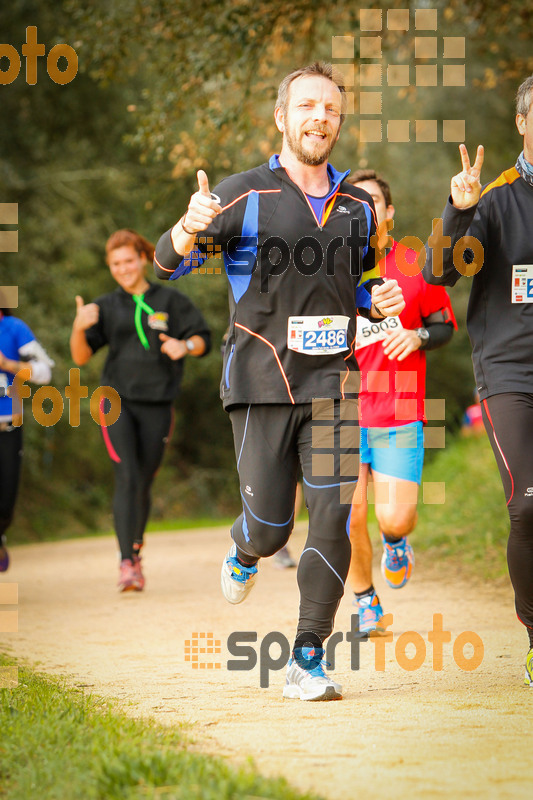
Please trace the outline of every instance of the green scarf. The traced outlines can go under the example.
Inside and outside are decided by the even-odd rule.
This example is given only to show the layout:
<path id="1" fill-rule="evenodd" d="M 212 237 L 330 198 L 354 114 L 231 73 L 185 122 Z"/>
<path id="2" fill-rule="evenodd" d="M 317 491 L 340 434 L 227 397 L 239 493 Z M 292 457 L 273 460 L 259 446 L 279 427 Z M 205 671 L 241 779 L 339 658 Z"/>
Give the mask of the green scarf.
<path id="1" fill-rule="evenodd" d="M 148 304 L 144 302 L 144 294 L 134 295 L 132 296 L 136 306 L 134 319 L 136 330 L 142 345 L 145 349 L 149 349 L 149 343 L 142 326 L 141 316 L 143 310 L 148 314 L 152 314 L 156 312 Z"/>

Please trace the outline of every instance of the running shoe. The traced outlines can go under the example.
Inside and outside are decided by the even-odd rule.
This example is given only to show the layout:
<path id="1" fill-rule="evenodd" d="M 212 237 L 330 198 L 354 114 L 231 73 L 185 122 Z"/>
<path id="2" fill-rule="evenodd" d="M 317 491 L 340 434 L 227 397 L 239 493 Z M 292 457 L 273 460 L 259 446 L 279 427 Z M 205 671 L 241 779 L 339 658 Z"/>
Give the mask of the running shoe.
<path id="1" fill-rule="evenodd" d="M 531 648 L 526 658 L 525 670 L 525 674 L 524 685 L 528 686 L 529 688 L 533 689 L 533 648 Z"/>
<path id="2" fill-rule="evenodd" d="M 9 555 L 7 549 L 5 545 L 5 538 L 3 535 L 0 539 L 0 572 L 6 572 L 9 566 Z"/>
<path id="3" fill-rule="evenodd" d="M 391 588 L 398 589 L 403 587 L 410 578 L 415 561 L 413 549 L 407 540 L 407 537 L 402 537 L 397 543 L 391 544 L 386 541 L 383 534 L 381 534 L 384 550 L 381 562 L 381 568 L 382 574 L 386 582 Z"/>
<path id="4" fill-rule="evenodd" d="M 295 568 L 297 565 L 296 561 L 292 558 L 287 546 L 284 546 L 277 552 L 273 555 L 273 562 L 276 567 L 280 569 Z"/>
<path id="5" fill-rule="evenodd" d="M 375 591 L 360 598 L 355 597 L 352 604 L 358 609 L 359 619 L 359 632 L 368 634 L 374 632 L 379 633 L 383 633 L 386 629 L 378 624 L 383 616 L 383 610 L 376 592 Z"/>
<path id="6" fill-rule="evenodd" d="M 236 546 L 234 543 L 223 560 L 221 574 L 221 586 L 222 592 L 226 600 L 233 604 L 239 604 L 247 597 L 254 585 L 258 570 L 256 566 L 252 566 L 248 567 L 241 564 L 236 557 Z"/>
<path id="7" fill-rule="evenodd" d="M 132 560 L 128 559 L 124 559 L 120 562 L 118 587 L 120 592 L 135 590 L 137 589 L 137 578 L 134 569 Z"/>
<path id="8" fill-rule="evenodd" d="M 133 588 L 139 591 L 143 591 L 145 584 L 145 579 L 142 571 L 141 564 L 141 559 L 139 555 L 134 554 L 132 561 L 133 571 L 135 578 L 135 583 Z"/>
<path id="9" fill-rule="evenodd" d="M 306 701 L 325 701 L 342 699 L 342 686 L 329 678 L 324 669 L 324 649 L 304 647 L 295 651 L 288 664 L 285 685 L 283 689 L 283 697 L 289 699 L 298 699 Z M 308 668 L 305 663 L 309 662 Z"/>

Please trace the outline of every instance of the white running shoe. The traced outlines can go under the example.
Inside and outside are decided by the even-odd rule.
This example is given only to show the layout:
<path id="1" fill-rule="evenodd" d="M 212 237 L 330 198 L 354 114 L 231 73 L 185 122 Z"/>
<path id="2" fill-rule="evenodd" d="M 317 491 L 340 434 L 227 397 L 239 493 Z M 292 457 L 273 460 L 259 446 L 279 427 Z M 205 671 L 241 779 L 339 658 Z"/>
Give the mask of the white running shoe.
<path id="1" fill-rule="evenodd" d="M 256 566 L 247 567 L 243 565 L 237 560 L 236 553 L 236 546 L 234 543 L 223 560 L 221 574 L 221 586 L 222 592 L 226 600 L 233 604 L 239 604 L 247 597 L 254 585 L 258 570 Z"/>
<path id="2" fill-rule="evenodd" d="M 325 651 L 307 647 L 301 648 L 300 663 L 309 661 L 309 669 L 300 666 L 295 658 L 291 657 L 287 669 L 286 681 L 283 691 L 283 697 L 289 699 L 298 699 L 308 701 L 325 701 L 342 699 L 342 686 L 329 678 L 324 669 L 322 660 L 317 662 L 317 658 L 322 658 Z"/>

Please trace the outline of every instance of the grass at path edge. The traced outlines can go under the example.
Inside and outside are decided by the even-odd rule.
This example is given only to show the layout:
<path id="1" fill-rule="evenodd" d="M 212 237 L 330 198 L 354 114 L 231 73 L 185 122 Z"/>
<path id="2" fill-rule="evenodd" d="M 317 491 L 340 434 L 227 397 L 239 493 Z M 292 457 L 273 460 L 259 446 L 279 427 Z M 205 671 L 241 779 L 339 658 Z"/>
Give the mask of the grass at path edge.
<path id="1" fill-rule="evenodd" d="M 114 709 L 112 703 L 84 693 L 82 688 L 70 688 L 63 679 L 40 675 L 26 667 L 18 666 L 19 682 L 16 688 L 0 688 L 0 777 L 0 799 L 5 800 L 74 800 L 145 800 L 149 798 L 169 800 L 249 800 L 264 798 L 275 800 L 319 800 L 318 796 L 297 792 L 282 778 L 264 778 L 250 765 L 238 768 L 225 760 L 193 752 L 186 728 L 166 728 L 153 721 L 133 719 Z M 0 666 L 15 663 L 0 655 Z"/>

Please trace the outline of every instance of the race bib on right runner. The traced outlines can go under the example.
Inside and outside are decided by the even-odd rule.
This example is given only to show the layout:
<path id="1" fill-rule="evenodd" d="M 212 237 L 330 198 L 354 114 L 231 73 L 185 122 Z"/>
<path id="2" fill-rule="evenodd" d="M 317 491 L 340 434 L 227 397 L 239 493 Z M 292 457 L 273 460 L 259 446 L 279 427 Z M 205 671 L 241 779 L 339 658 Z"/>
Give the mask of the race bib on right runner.
<path id="1" fill-rule="evenodd" d="M 512 282 L 512 295 L 511 300 L 513 304 L 518 303 L 533 303 L 533 265 L 513 265 Z"/>
<path id="2" fill-rule="evenodd" d="M 388 317 L 379 321 L 374 321 L 363 317 L 357 316 L 357 322 L 356 341 L 355 348 L 356 350 L 384 340 L 386 335 L 387 330 L 401 329 L 403 326 L 398 316 Z"/>

